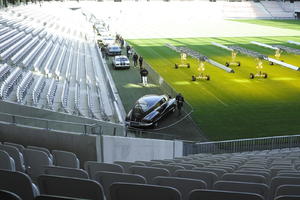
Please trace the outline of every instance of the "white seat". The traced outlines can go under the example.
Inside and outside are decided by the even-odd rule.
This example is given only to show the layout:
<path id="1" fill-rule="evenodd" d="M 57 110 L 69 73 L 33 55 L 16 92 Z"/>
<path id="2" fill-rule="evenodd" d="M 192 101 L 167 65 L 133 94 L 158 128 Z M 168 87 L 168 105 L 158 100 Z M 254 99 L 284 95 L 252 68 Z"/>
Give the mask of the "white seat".
<path id="1" fill-rule="evenodd" d="M 111 172 L 100 171 L 96 173 L 94 178 L 97 182 L 101 184 L 104 190 L 105 195 L 107 199 L 111 199 L 109 197 L 109 187 L 114 183 L 118 182 L 133 183 L 137 183 L 144 184 L 146 183 L 146 179 L 140 175 L 132 174 L 121 173 Z"/>
<path id="2" fill-rule="evenodd" d="M 6 151 L 0 150 L 0 169 L 5 170 L 15 171 L 15 163 L 12 157 L 10 157 L 8 153 Z"/>
<path id="3" fill-rule="evenodd" d="M 115 183 L 110 188 L 111 200 L 181 200 L 181 195 L 178 190 L 175 189 L 170 187 L 162 186 L 149 185 L 145 184 Z"/>
<path id="4" fill-rule="evenodd" d="M 189 196 L 189 194 L 192 190 L 199 189 L 206 189 L 207 187 L 206 183 L 204 181 L 193 179 L 186 178 L 172 177 L 163 177 L 159 176 L 154 178 L 154 182 L 156 185 L 167 186 L 175 188 L 182 194 L 182 199 L 184 200 L 188 200 Z"/>
<path id="5" fill-rule="evenodd" d="M 80 166 L 79 160 L 75 154 L 71 152 L 57 150 L 53 150 L 52 152 L 54 161 L 54 164 L 57 166 L 67 167 L 74 168 L 79 168 Z"/>
<path id="6" fill-rule="evenodd" d="M 146 180 L 148 184 L 153 184 L 153 178 L 159 176 L 170 176 L 170 174 L 168 170 L 161 168 L 152 167 L 140 166 L 133 166 L 129 168 L 129 172 L 132 174 L 137 174 L 143 176 Z"/>
<path id="7" fill-rule="evenodd" d="M 251 193 L 239 192 L 226 191 L 210 190 L 205 190 L 201 189 L 199 190 L 195 190 L 190 193 L 190 197 L 189 200 L 202 200 L 200 199 L 207 200 L 263 200 L 263 197 L 259 195 Z"/>
<path id="8" fill-rule="evenodd" d="M 94 200 L 104 200 L 104 195 L 102 187 L 96 181 L 85 179 L 74 178 L 57 176 L 47 175 L 42 175 L 38 177 L 38 185 L 40 189 L 40 193 L 43 194 L 51 195 L 64 196 L 78 198 Z"/>
<path id="9" fill-rule="evenodd" d="M 95 175 L 98 171 L 105 171 L 110 172 L 123 173 L 124 171 L 123 167 L 121 165 L 115 164 L 105 163 L 101 163 L 94 161 L 86 161 L 84 165 L 85 170 L 86 170 L 92 179 L 94 179 Z"/>

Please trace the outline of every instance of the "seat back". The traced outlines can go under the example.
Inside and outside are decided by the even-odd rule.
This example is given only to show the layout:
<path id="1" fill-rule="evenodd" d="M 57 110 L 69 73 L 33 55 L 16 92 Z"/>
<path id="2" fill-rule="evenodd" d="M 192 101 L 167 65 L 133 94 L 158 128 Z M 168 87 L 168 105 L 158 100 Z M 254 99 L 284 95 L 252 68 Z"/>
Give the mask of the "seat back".
<path id="1" fill-rule="evenodd" d="M 17 148 L 18 148 L 18 149 L 22 154 L 23 152 L 23 151 L 25 148 L 23 145 L 9 142 L 5 142 L 2 144 L 6 145 L 13 146 Z"/>
<path id="2" fill-rule="evenodd" d="M 14 160 L 16 169 L 18 171 L 24 172 L 25 170 L 24 160 L 23 155 L 19 150 L 17 147 L 13 146 L 0 144 L 0 150 L 6 151 Z"/>
<path id="3" fill-rule="evenodd" d="M 124 171 L 123 167 L 121 165 L 115 164 L 105 163 L 101 163 L 94 161 L 86 161 L 84 165 L 85 170 L 86 170 L 92 179 L 94 179 L 95 175 L 98 171 L 105 171 L 110 172 L 123 173 Z"/>
<path id="4" fill-rule="evenodd" d="M 83 169 L 69 168 L 64 167 L 50 166 L 45 166 L 44 169 L 44 173 L 48 175 L 63 176 L 68 177 L 79 178 L 88 179 L 89 177 L 86 171 L 82 170 Z"/>
<path id="5" fill-rule="evenodd" d="M 152 167 L 138 166 L 133 166 L 132 168 L 131 166 L 129 170 L 131 174 L 137 174 L 143 176 L 146 180 L 148 184 L 153 184 L 153 178 L 159 176 L 170 176 L 170 174 L 168 170 L 161 168 Z"/>
<path id="6" fill-rule="evenodd" d="M 141 163 L 146 165 L 147 166 L 151 166 L 157 164 L 162 164 L 160 162 L 154 161 L 135 161 L 135 163 Z"/>
<path id="7" fill-rule="evenodd" d="M 44 173 L 43 170 L 43 166 L 48 166 L 52 165 L 52 161 L 45 152 L 39 150 L 29 149 L 24 149 L 23 151 L 26 168 L 29 175 L 33 178 L 35 178 Z"/>
<path id="8" fill-rule="evenodd" d="M 190 193 L 190 197 L 189 200 L 202 200 L 200 199 L 207 200 L 261 200 L 265 199 L 261 196 L 257 194 L 240 192 L 225 191 L 211 190 L 205 190 L 199 189 L 201 190 L 195 190 Z"/>
<path id="9" fill-rule="evenodd" d="M 255 174 L 248 174 L 232 173 L 227 173 L 223 175 L 221 179 L 227 181 L 232 181 L 245 182 L 262 183 L 266 184 L 267 182 L 266 178 L 264 176 Z"/>
<path id="10" fill-rule="evenodd" d="M 192 190 L 199 189 L 206 189 L 207 187 L 206 183 L 204 181 L 192 179 L 175 177 L 163 177 L 159 176 L 154 178 L 154 182 L 156 185 L 167 186 L 175 188 L 182 194 L 182 199 L 184 200 L 188 200 L 189 196 L 189 194 Z"/>
<path id="11" fill-rule="evenodd" d="M 265 184 L 259 183 L 251 183 L 243 182 L 225 181 L 216 181 L 213 188 L 216 190 L 233 191 L 238 192 L 242 192 L 253 193 L 258 194 L 264 197 L 265 200 L 269 199 L 268 198 L 269 190 L 269 186 Z"/>
<path id="12" fill-rule="evenodd" d="M 0 169 L 6 170 L 15 171 L 15 163 L 12 157 L 10 157 L 8 153 L 6 151 L 0 150 Z"/>
<path id="13" fill-rule="evenodd" d="M 48 149 L 44 147 L 32 146 L 27 146 L 27 149 L 32 149 L 41 151 L 45 152 L 52 161 L 53 161 L 53 156 Z"/>
<path id="14" fill-rule="evenodd" d="M 275 177 L 271 180 L 270 193 L 270 200 L 271 198 L 273 199 L 275 195 L 275 193 L 278 187 L 282 185 L 300 185 L 300 178 L 294 177 Z"/>
<path id="15" fill-rule="evenodd" d="M 182 169 L 180 170 L 184 170 L 185 168 L 181 166 L 172 165 L 164 164 L 158 164 L 156 165 L 151 166 L 153 167 L 162 168 L 167 170 L 169 171 L 171 176 L 174 176 L 175 172 L 176 171 Z"/>
<path id="16" fill-rule="evenodd" d="M 41 175 L 37 179 L 41 194 L 52 195 L 71 197 L 95 200 L 104 200 L 104 195 L 103 191 L 102 186 L 97 183 L 96 181 L 85 179 L 74 178 L 57 176 L 47 175 Z"/>
<path id="17" fill-rule="evenodd" d="M 195 168 L 192 170 L 204 171 L 216 173 L 215 174 L 219 177 L 217 178 L 221 178 L 226 172 L 227 171 L 223 169 L 219 169 L 213 168 L 204 167 L 202 168 Z"/>
<path id="18" fill-rule="evenodd" d="M 109 187 L 114 183 L 119 182 L 132 183 L 136 183 L 145 184 L 146 182 L 145 178 L 139 175 L 122 173 L 100 171 L 95 174 L 95 180 L 102 185 L 105 194 L 107 199 L 109 199 Z"/>
<path id="19" fill-rule="evenodd" d="M 57 166 L 59 166 L 73 168 L 79 168 L 80 166 L 79 159 L 78 161 L 77 155 L 71 152 L 57 150 L 53 150 L 52 152 L 54 161 L 54 164 Z"/>
<path id="20" fill-rule="evenodd" d="M 300 199 L 300 195 L 282 195 L 284 196 L 279 196 L 273 199 L 276 200 L 299 200 Z"/>
<path id="21" fill-rule="evenodd" d="M 208 190 L 209 189 L 212 188 L 213 184 L 218 178 L 216 174 L 212 172 L 199 171 L 195 170 L 178 170 L 175 172 L 175 176 L 178 177 L 187 178 L 196 179 L 204 181 L 207 185 Z"/>
<path id="22" fill-rule="evenodd" d="M 170 187 L 163 186 L 159 186 L 143 184 L 121 183 L 114 183 L 110 188 L 110 192 L 111 200 L 181 200 L 181 195 L 178 190 L 175 189 Z"/>
<path id="23" fill-rule="evenodd" d="M 300 185 L 294 185 L 284 184 L 286 185 L 282 185 L 278 187 L 277 188 L 275 192 L 275 197 L 279 196 L 288 195 L 296 195 L 300 196 Z"/>
<path id="24" fill-rule="evenodd" d="M 129 168 L 133 166 L 146 166 L 145 164 L 141 163 L 128 162 L 122 161 L 115 161 L 114 163 L 122 166 L 124 170 L 125 173 L 129 173 Z"/>
<path id="25" fill-rule="evenodd" d="M 4 170 L 0 170 L 0 189 L 2 190 L 6 190 L 14 193 L 24 200 L 33 200 L 35 195 L 32 182 L 29 176 L 21 172 L 16 172 Z"/>
<path id="26" fill-rule="evenodd" d="M 37 200 L 89 200 L 87 199 L 78 198 L 66 197 L 60 196 L 48 195 L 42 195 L 38 196 L 34 199 Z"/>
<path id="27" fill-rule="evenodd" d="M 0 199 L 3 200 L 22 200 L 19 196 L 13 193 L 6 190 L 0 190 Z"/>

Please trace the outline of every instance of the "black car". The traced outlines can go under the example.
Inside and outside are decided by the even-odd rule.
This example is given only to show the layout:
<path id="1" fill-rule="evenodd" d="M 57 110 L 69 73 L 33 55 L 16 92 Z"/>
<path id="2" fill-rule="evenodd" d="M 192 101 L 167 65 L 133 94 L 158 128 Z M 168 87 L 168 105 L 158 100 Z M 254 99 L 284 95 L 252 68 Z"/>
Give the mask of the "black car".
<path id="1" fill-rule="evenodd" d="M 159 120 L 164 116 L 170 112 L 174 112 L 176 108 L 176 102 L 175 98 L 171 98 L 166 95 L 146 95 L 138 99 L 133 108 L 129 112 L 126 117 L 126 122 L 128 126 L 133 127 L 157 127 L 158 123 Z"/>

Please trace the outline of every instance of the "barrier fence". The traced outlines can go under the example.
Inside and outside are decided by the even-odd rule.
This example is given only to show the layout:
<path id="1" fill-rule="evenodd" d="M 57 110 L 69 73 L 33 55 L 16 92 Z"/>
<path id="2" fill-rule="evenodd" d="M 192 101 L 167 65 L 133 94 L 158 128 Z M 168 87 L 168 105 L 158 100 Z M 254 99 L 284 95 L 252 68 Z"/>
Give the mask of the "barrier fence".
<path id="1" fill-rule="evenodd" d="M 242 139 L 222 141 L 212 142 L 184 142 L 183 151 L 183 155 L 195 154 L 204 153 L 215 153 L 213 154 L 222 153 L 232 153 L 236 152 L 255 151 L 266 150 L 277 149 L 288 148 L 299 147 L 300 143 L 300 135 L 290 135 L 286 136 L 280 136 L 266 137 L 258 138 Z"/>

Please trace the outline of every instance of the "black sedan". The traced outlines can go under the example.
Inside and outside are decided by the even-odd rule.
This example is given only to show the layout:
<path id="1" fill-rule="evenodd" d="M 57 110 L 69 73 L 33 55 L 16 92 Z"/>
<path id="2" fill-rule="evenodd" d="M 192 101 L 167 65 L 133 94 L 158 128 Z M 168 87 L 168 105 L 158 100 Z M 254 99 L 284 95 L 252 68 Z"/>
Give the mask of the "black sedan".
<path id="1" fill-rule="evenodd" d="M 163 117 L 169 113 L 175 111 L 176 107 L 176 102 L 175 98 L 171 98 L 166 95 L 146 95 L 138 99 L 133 108 L 129 112 L 126 117 L 126 122 L 128 126 L 133 127 L 138 127 L 142 128 L 149 127 L 157 127 L 158 125 L 158 121 Z"/>

